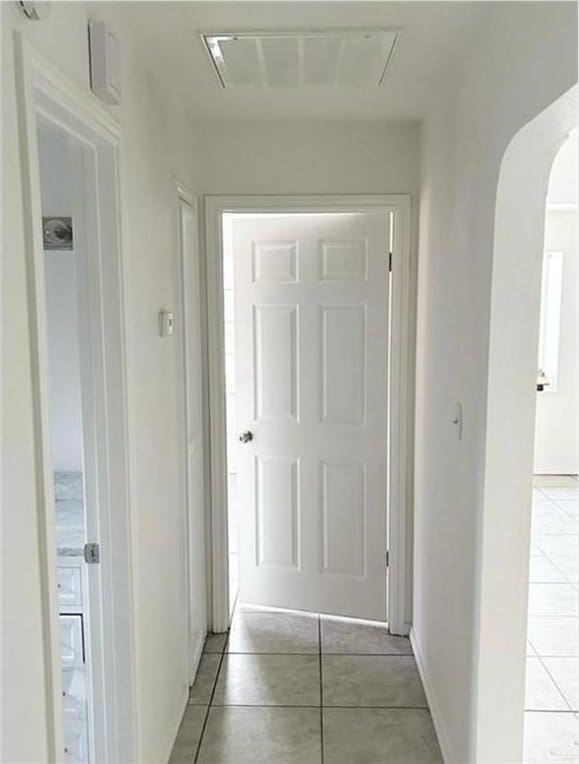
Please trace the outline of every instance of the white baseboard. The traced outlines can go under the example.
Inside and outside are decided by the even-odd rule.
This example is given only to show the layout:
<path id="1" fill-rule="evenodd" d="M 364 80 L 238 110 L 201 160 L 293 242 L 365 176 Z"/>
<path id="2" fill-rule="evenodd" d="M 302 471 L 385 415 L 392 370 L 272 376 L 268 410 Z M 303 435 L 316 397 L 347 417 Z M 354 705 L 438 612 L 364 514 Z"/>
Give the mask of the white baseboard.
<path id="1" fill-rule="evenodd" d="M 168 764 L 170 759 L 177 736 L 187 705 L 189 697 L 188 687 L 183 696 L 179 705 L 180 712 L 177 714 L 177 718 L 174 723 L 172 728 L 169 733 L 167 743 L 165 748 L 166 753 L 162 760 Z"/>
<path id="2" fill-rule="evenodd" d="M 162 760 L 168 764 L 187 705 L 189 697 L 189 690 L 187 688 L 181 701 L 180 706 L 180 712 L 176 723 L 169 736 L 166 757 Z M 205 642 L 205 637 L 203 637 L 194 649 L 194 655 L 193 660 L 194 668 L 193 672 L 194 674 L 193 678 L 189 680 L 191 685 L 195 675 L 202 655 Z"/>
<path id="3" fill-rule="evenodd" d="M 190 671 L 192 675 L 189 679 L 190 686 L 192 686 L 197 672 L 203 651 L 204 646 L 206 637 L 206 635 L 200 639 L 198 643 L 193 649 L 193 653 L 192 664 L 190 667 Z"/>
<path id="4" fill-rule="evenodd" d="M 419 673 L 423 684 L 434 726 L 443 758 L 444 764 L 455 764 L 458 760 L 454 754 L 452 745 L 446 730 L 435 694 L 418 644 L 413 629 L 411 629 L 409 634 Z"/>

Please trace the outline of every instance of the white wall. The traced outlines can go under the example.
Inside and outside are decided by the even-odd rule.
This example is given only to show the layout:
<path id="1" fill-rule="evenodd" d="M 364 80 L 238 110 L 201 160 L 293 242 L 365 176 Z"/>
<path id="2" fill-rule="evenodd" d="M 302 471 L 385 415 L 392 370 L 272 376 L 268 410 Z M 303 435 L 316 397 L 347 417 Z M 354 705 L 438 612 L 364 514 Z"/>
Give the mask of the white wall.
<path id="1" fill-rule="evenodd" d="M 77 250 L 62 251 L 46 251 L 44 261 L 45 273 L 50 392 L 50 416 L 52 436 L 52 463 L 55 471 L 82 471 L 83 444 L 78 319 L 77 271 L 76 266 Z M 70 150 L 62 135 L 54 131 L 41 129 L 38 136 L 42 210 L 44 216 L 69 216 L 73 215 L 72 184 L 72 167 L 70 159 Z"/>
<path id="2" fill-rule="evenodd" d="M 487 705 L 481 718 L 479 662 L 480 594 L 489 330 L 496 192 L 500 165 L 507 144 L 520 127 L 572 85 L 576 78 L 576 7 L 568 3 L 505 4 L 488 4 L 487 25 L 470 43 L 458 86 L 430 117 L 423 129 L 417 347 L 415 528 L 414 641 L 423 669 L 432 710 L 447 762 L 489 764 L 512 762 L 509 740 L 503 739 L 500 717 L 504 710 L 501 697 L 496 697 L 494 709 Z M 464 402 L 464 428 L 461 442 L 452 423 L 455 401 Z M 499 621 L 486 625 L 500 635 L 503 624 Z M 496 665 L 489 664 L 494 679 L 499 679 Z M 494 737 L 494 752 L 484 746 Z"/>
<path id="3" fill-rule="evenodd" d="M 545 250 L 561 252 L 563 256 L 563 278 L 561 298 L 561 305 L 558 379 L 556 389 L 546 388 L 545 393 L 537 393 L 535 436 L 535 454 L 534 473 L 539 474 L 576 474 L 578 470 L 579 379 L 578 366 L 579 353 L 578 336 L 578 285 L 579 271 L 577 265 L 577 130 L 563 145 L 554 160 L 549 184 L 545 225 Z M 554 205 L 576 205 L 573 209 L 557 209 Z"/>
<path id="4" fill-rule="evenodd" d="M 569 137 L 560 148 L 554 160 L 549 181 L 549 186 L 547 194 L 547 201 L 549 205 L 576 205 L 578 200 L 578 174 L 577 165 L 579 158 L 579 136 L 577 130 L 573 130 Z"/>
<path id="5" fill-rule="evenodd" d="M 131 4 L 52 3 L 47 22 L 24 22 L 9 3 L 2 3 L 2 149 L 3 218 L 10 223 L 2 226 L 3 283 L 2 288 L 3 541 L 2 690 L 2 763 L 11 764 L 47 761 L 45 696 L 37 532 L 32 392 L 22 210 L 22 199 L 13 58 L 13 30 L 20 30 L 39 51 L 88 92 L 87 17 L 109 19 L 120 38 L 123 51 L 123 105 L 111 110 L 123 124 L 121 153 L 125 228 L 125 260 L 131 452 L 133 563 L 139 764 L 166 762 L 187 693 L 186 608 L 183 556 L 182 487 L 179 447 L 183 440 L 177 378 L 176 341 L 158 338 L 157 310 L 177 306 L 176 209 L 174 174 L 194 188 L 195 180 L 188 124 L 179 105 L 168 102 L 166 93 L 155 90 L 144 63 L 134 52 L 132 25 L 125 20 Z"/>
<path id="6" fill-rule="evenodd" d="M 377 124 L 280 122 L 256 123 L 198 124 L 195 148 L 198 155 L 198 179 L 204 194 L 277 194 L 412 193 L 416 202 L 419 180 L 419 127 L 414 123 Z"/>

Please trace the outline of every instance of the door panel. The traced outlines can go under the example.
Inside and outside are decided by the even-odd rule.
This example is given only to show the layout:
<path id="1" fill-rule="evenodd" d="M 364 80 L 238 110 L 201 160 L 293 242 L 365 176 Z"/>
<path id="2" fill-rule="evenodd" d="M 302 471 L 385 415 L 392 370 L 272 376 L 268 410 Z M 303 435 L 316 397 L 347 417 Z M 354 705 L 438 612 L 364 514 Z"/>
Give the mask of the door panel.
<path id="1" fill-rule="evenodd" d="M 256 536 L 257 565 L 263 567 L 293 568 L 297 569 L 299 565 L 298 497 L 299 463 L 297 459 L 275 456 L 255 457 Z"/>
<path id="2" fill-rule="evenodd" d="M 363 425 L 365 416 L 365 353 L 366 319 L 364 306 L 343 306 L 321 307 L 320 323 L 322 332 L 321 345 L 321 362 L 322 396 L 321 403 L 322 421 L 330 425 Z"/>
<path id="3" fill-rule="evenodd" d="M 235 267 L 235 318 L 238 428 L 251 431 L 254 438 L 238 447 L 239 493 L 241 516 L 241 602 L 385 620 L 386 616 L 386 468 L 388 328 L 388 214 L 376 213 L 238 216 L 233 219 L 232 230 Z"/>
<path id="4" fill-rule="evenodd" d="M 323 517 L 322 536 L 322 547 L 323 553 L 322 570 L 330 574 L 338 574 L 356 576 L 364 576 L 366 564 L 365 543 L 365 532 L 367 508 L 366 503 L 366 472 L 363 464 L 334 464 L 322 463 L 322 513 Z"/>
<path id="5" fill-rule="evenodd" d="M 256 365 L 254 377 L 254 417 L 256 421 L 267 419 L 298 419 L 297 404 L 297 305 L 253 305 L 253 325 L 255 360 Z"/>

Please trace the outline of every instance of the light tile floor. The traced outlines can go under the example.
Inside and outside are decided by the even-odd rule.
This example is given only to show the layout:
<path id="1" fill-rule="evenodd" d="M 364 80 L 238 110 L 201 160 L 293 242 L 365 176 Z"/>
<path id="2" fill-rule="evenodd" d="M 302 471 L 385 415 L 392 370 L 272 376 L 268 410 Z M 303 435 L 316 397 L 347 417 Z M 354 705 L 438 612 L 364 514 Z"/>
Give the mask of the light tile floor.
<path id="1" fill-rule="evenodd" d="M 440 751 L 409 640 L 390 636 L 383 627 L 308 614 L 262 611 L 237 608 L 229 636 L 210 634 L 169 764 L 365 764 L 442 764 Z"/>
<path id="2" fill-rule="evenodd" d="M 391 636 L 381 627 L 314 615 L 237 609 L 229 635 L 209 635 L 173 752 L 170 764 L 442 764 L 442 760 L 419 676 L 408 640 Z M 579 601 L 577 483 L 575 477 L 536 477 L 533 496 L 525 731 L 524 764 L 574 764 L 579 761 L 578 746 Z"/>
<path id="3" fill-rule="evenodd" d="M 579 547 L 577 506 L 579 485 L 576 478 L 571 476 L 536 476 L 534 480 L 529 593 L 528 645 L 525 714 L 525 764 L 575 764 L 579 762 L 578 678 L 579 674 L 579 584 L 578 569 Z"/>

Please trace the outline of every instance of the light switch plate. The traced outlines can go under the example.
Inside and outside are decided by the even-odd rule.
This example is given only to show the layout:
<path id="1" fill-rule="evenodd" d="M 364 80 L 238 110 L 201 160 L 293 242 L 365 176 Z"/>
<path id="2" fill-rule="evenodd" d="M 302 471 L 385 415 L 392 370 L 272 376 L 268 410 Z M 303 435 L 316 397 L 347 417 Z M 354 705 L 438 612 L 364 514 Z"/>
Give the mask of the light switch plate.
<path id="1" fill-rule="evenodd" d="M 172 336 L 174 331 L 174 316 L 172 312 L 161 310 L 159 313 L 159 333 L 161 337 Z"/>

